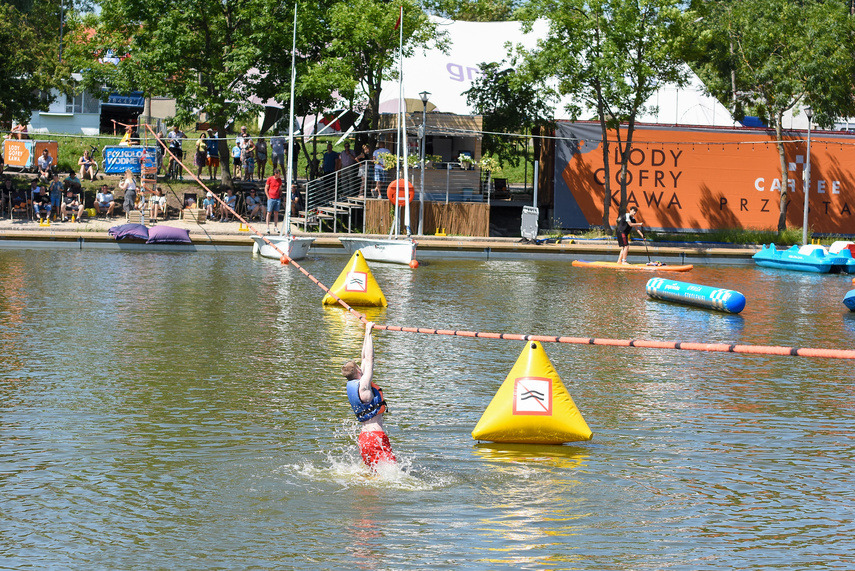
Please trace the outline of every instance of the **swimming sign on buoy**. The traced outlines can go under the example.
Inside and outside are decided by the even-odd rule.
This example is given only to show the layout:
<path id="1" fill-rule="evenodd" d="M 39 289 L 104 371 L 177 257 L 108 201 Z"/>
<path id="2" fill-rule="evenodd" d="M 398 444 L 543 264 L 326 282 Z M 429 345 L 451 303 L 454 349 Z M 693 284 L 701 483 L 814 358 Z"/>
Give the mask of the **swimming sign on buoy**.
<path id="1" fill-rule="evenodd" d="M 405 206 L 407 202 L 412 202 L 414 198 L 414 185 L 402 179 L 398 179 L 389 183 L 387 190 L 387 197 L 392 203 L 398 206 Z"/>
<path id="2" fill-rule="evenodd" d="M 519 358 L 483 414 L 472 433 L 473 440 L 527 444 L 561 444 L 567 442 L 591 440 L 592 433 L 551 363 L 541 343 L 528 341 Z"/>
<path id="3" fill-rule="evenodd" d="M 381 289 L 372 274 L 370 269 L 361 252 L 357 250 L 353 255 L 330 289 L 330 291 L 351 306 L 378 306 L 383 307 L 387 306 L 387 301 Z M 339 302 L 327 292 L 322 301 L 323 305 L 335 305 Z"/>

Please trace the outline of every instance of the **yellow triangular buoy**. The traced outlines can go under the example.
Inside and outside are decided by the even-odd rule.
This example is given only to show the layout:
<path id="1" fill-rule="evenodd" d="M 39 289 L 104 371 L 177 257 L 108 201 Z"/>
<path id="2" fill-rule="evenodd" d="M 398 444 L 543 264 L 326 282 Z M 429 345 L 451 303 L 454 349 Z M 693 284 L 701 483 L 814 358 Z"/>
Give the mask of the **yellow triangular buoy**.
<path id="1" fill-rule="evenodd" d="M 351 306 L 387 306 L 387 300 L 372 274 L 368 265 L 361 252 L 357 251 L 353 255 L 345 268 L 337 278 L 330 291 Z M 329 293 L 324 296 L 322 303 L 326 305 L 333 305 L 339 303 Z"/>
<path id="2" fill-rule="evenodd" d="M 485 411 L 471 434 L 475 440 L 512 443 L 558 444 L 575 441 L 591 440 L 592 433 L 551 363 L 541 344 L 536 342 L 527 342 L 526 347 Z"/>

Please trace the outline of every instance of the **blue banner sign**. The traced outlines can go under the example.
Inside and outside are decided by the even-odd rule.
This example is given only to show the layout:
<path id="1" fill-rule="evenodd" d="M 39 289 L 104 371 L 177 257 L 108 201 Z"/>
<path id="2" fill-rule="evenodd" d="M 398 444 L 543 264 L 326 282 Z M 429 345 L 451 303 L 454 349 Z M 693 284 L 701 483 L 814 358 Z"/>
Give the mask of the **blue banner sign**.
<path id="1" fill-rule="evenodd" d="M 104 159 L 103 172 L 110 174 L 123 174 L 128 168 L 135 174 L 140 174 L 143 156 L 145 158 L 145 165 L 148 169 L 156 167 L 156 151 L 155 147 L 123 146 L 107 146 L 103 148 Z"/>
<path id="2" fill-rule="evenodd" d="M 109 105 L 139 107 L 144 107 L 144 98 L 143 93 L 138 91 L 125 95 L 121 95 L 117 93 L 112 93 L 108 96 L 108 100 L 104 104 Z"/>

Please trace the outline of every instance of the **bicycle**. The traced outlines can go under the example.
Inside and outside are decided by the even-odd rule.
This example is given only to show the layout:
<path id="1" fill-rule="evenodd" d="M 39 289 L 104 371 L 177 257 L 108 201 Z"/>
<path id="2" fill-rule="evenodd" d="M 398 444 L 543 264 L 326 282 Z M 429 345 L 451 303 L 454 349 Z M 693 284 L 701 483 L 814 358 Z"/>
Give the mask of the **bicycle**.
<path id="1" fill-rule="evenodd" d="M 177 158 L 173 158 L 170 154 L 166 177 L 168 179 L 183 179 L 182 169 L 180 161 L 182 153 L 180 148 L 170 147 L 170 151 Z"/>

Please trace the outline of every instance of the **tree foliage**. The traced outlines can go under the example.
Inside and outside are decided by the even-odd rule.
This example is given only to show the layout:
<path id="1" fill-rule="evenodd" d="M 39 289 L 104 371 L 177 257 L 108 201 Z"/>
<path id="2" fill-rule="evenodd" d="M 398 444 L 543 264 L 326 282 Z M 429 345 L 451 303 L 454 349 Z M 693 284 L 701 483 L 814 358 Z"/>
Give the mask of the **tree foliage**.
<path id="1" fill-rule="evenodd" d="M 501 62 L 481 63 L 479 67 L 481 74 L 466 92 L 467 102 L 476 114 L 483 115 L 482 153 L 496 155 L 502 165 L 506 161 L 515 166 L 526 156 L 528 137 L 519 136 L 537 127 L 550 125 L 553 120 L 553 104 L 555 99 L 552 91 L 517 65 L 509 65 L 505 60 Z"/>
<path id="2" fill-rule="evenodd" d="M 723 101 L 729 101 L 735 118 L 741 119 L 748 115 L 757 116 L 775 128 L 781 167 L 781 193 L 778 231 L 785 231 L 789 189 L 788 166 L 782 136 L 782 119 L 785 112 L 809 105 L 814 109 L 814 122 L 823 127 L 832 127 L 838 117 L 855 115 L 855 59 L 853 55 L 853 22 L 847 4 L 810 0 L 794 3 L 784 0 L 741 0 L 736 1 L 697 2 L 697 9 L 704 17 L 699 23 L 697 48 L 691 60 L 709 92 Z"/>
<path id="3" fill-rule="evenodd" d="M 541 14 L 546 14 L 549 20 L 549 34 L 529 56 L 529 64 L 557 80 L 559 94 L 570 96 L 577 102 L 567 109 L 575 120 L 585 107 L 596 110 L 603 136 L 603 157 L 606 170 L 603 226 L 610 229 L 611 177 L 609 170 L 610 135 L 615 138 L 621 160 L 620 181 L 620 213 L 625 210 L 627 201 L 626 176 L 636 120 L 639 114 L 645 111 L 645 101 L 664 83 L 684 84 L 688 70 L 678 57 L 686 40 L 684 29 L 689 14 L 681 11 L 677 0 L 533 0 L 525 12 L 530 22 Z"/>
<path id="4" fill-rule="evenodd" d="M 3 54 L 0 58 L 0 122 L 8 127 L 12 121 L 24 124 L 28 123 L 34 111 L 47 109 L 52 100 L 51 88 L 67 89 L 70 72 L 69 67 L 59 61 L 59 38 L 60 6 L 58 1 L 33 0 L 8 3 L 0 1 L 0 43 L 3 47 Z"/>
<path id="5" fill-rule="evenodd" d="M 463 2 L 456 0 L 426 0 L 425 7 L 434 14 L 454 20 L 487 22 L 496 21 L 506 21 L 511 20 L 518 5 L 517 0 L 478 0 Z"/>

